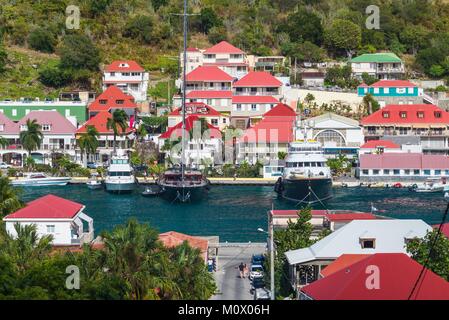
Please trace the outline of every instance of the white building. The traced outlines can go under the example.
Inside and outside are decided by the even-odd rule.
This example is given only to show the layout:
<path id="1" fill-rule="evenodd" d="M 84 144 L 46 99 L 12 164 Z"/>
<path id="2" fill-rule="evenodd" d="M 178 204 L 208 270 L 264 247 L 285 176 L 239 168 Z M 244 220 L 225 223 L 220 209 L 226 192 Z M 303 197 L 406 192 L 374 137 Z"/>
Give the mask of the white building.
<path id="1" fill-rule="evenodd" d="M 343 254 L 406 253 L 406 245 L 408 241 L 417 238 L 423 238 L 428 232 L 432 230 L 431 226 L 421 220 L 354 220 L 309 247 L 296 250 L 292 250 L 285 253 L 288 262 L 290 266 L 290 278 L 292 286 L 296 291 L 303 286 L 318 279 L 322 269 L 323 269 Z"/>
<path id="2" fill-rule="evenodd" d="M 249 68 L 246 53 L 227 42 L 223 41 L 207 49 L 203 53 L 203 66 L 216 66 L 223 70 L 234 78 L 238 78 L 239 79 L 248 73 Z"/>
<path id="3" fill-rule="evenodd" d="M 106 66 L 103 75 L 103 91 L 105 91 L 108 87 L 112 85 L 116 86 L 126 94 L 132 95 L 137 102 L 146 101 L 149 81 L 149 73 L 144 70 L 137 62 L 130 60 L 124 61 L 113 61 L 110 65 Z"/>
<path id="4" fill-rule="evenodd" d="M 395 80 L 402 79 L 405 75 L 405 66 L 402 60 L 398 56 L 390 52 L 385 53 L 363 54 L 350 60 L 352 71 L 352 75 L 360 80 L 362 76 L 365 73 L 376 78 L 380 80 L 389 80 L 387 79 Z"/>
<path id="5" fill-rule="evenodd" d="M 30 202 L 23 208 L 11 214 L 2 219 L 6 224 L 6 230 L 13 238 L 17 237 L 17 231 L 14 224 L 22 226 L 29 225 L 35 225 L 37 228 L 37 233 L 40 238 L 44 236 L 51 235 L 53 238 L 52 244 L 56 246 L 66 246 L 81 245 L 92 241 L 94 234 L 93 221 L 90 217 L 83 213 L 85 207 L 78 203 L 71 201 L 50 194 Z"/>

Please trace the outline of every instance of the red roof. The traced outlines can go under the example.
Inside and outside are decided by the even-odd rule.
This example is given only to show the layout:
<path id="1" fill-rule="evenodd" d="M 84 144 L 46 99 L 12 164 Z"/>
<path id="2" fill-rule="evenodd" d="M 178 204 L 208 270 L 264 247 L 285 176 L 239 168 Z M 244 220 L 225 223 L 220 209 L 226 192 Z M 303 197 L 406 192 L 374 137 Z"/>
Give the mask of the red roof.
<path id="1" fill-rule="evenodd" d="M 396 149 L 401 148 L 400 146 L 396 144 L 391 141 L 387 140 L 371 140 L 367 142 L 360 147 L 362 149 L 374 149 L 380 147 L 382 147 L 392 149 Z"/>
<path id="2" fill-rule="evenodd" d="M 83 207 L 83 205 L 72 201 L 61 198 L 51 194 L 47 195 L 37 199 L 30 202 L 23 208 L 7 216 L 3 219 L 70 219 L 74 217 Z"/>
<path id="3" fill-rule="evenodd" d="M 234 54 L 243 54 L 245 53 L 241 50 L 232 45 L 226 41 L 221 41 L 221 42 L 209 48 L 204 51 L 204 54 L 215 54 L 219 53 Z"/>
<path id="4" fill-rule="evenodd" d="M 301 291 L 316 300 L 407 300 L 422 269 L 421 265 L 403 253 L 379 253 L 370 256 L 330 275 L 302 288 Z M 449 283 L 428 269 L 423 274 L 422 280 L 411 298 L 413 300 L 449 300 Z M 371 284 L 370 277 L 375 277 L 377 271 L 379 276 L 379 288 L 372 288 L 366 284 Z M 374 267 L 373 271 L 368 271 Z"/>
<path id="5" fill-rule="evenodd" d="M 91 103 L 89 107 L 89 111 L 92 112 L 105 111 L 109 111 L 112 109 L 127 109 L 131 108 L 133 109 L 137 107 L 133 97 L 124 93 L 118 87 L 114 86 L 110 86 Z"/>
<path id="6" fill-rule="evenodd" d="M 320 273 L 323 277 L 326 277 L 342 269 L 352 265 L 357 262 L 362 260 L 368 257 L 370 255 L 368 254 L 343 254 L 329 265 L 324 268 Z"/>
<path id="7" fill-rule="evenodd" d="M 106 111 L 101 111 L 93 117 L 88 120 L 83 126 L 79 128 L 76 132 L 78 134 L 86 133 L 87 131 L 87 127 L 90 126 L 94 126 L 100 134 L 113 134 L 113 130 L 111 129 L 107 129 L 107 123 L 108 119 L 112 117 L 111 113 L 110 113 Z M 131 128 L 127 128 L 126 133 L 133 131 L 133 129 Z M 119 133 L 122 133 L 120 127 L 119 128 Z"/>
<path id="8" fill-rule="evenodd" d="M 221 113 L 220 113 L 211 107 L 204 103 L 200 102 L 189 102 L 191 103 L 186 103 L 186 115 L 195 115 L 201 117 L 212 117 L 221 116 Z M 171 116 L 181 116 L 182 114 L 181 112 L 182 108 L 180 107 L 175 110 L 168 115 Z"/>
<path id="9" fill-rule="evenodd" d="M 198 48 L 190 47 L 185 50 L 188 52 L 200 52 L 200 50 Z"/>
<path id="10" fill-rule="evenodd" d="M 275 104 L 279 104 L 279 100 L 271 96 L 233 96 L 232 98 L 232 102 L 233 104 L 256 103 Z"/>
<path id="11" fill-rule="evenodd" d="M 254 71 L 250 72 L 239 80 L 234 83 L 233 87 L 282 87 L 282 82 L 277 79 L 268 72 L 260 71 Z"/>
<path id="12" fill-rule="evenodd" d="M 270 110 L 264 114 L 264 117 L 287 117 L 296 119 L 296 113 L 292 108 L 285 104 L 281 103 L 279 103 L 274 107 Z"/>
<path id="13" fill-rule="evenodd" d="M 444 223 L 441 230 L 442 234 L 444 234 L 448 239 L 449 237 L 449 223 Z M 435 226 L 433 227 L 437 229 L 439 228 L 439 225 L 437 225 Z"/>
<path id="14" fill-rule="evenodd" d="M 105 67 L 105 71 L 108 72 L 142 72 L 146 71 L 135 61 L 131 60 L 116 60 L 118 61 L 114 61 L 109 65 Z"/>
<path id="15" fill-rule="evenodd" d="M 203 252 L 207 251 L 208 247 L 208 240 L 180 233 L 173 231 L 163 233 L 159 234 L 159 240 L 167 247 L 175 247 L 181 245 L 185 241 L 187 241 L 191 247 L 200 249 L 202 253 Z"/>
<path id="16" fill-rule="evenodd" d="M 280 217 L 297 218 L 299 210 L 272 210 L 271 213 L 273 217 Z M 328 214 L 326 210 L 315 210 L 315 209 L 311 211 L 312 216 L 315 217 L 323 217 Z"/>
<path id="17" fill-rule="evenodd" d="M 362 119 L 361 124 L 365 126 L 377 124 L 442 124 L 449 125 L 449 113 L 441 109 L 434 105 L 428 104 L 415 104 L 413 105 L 388 105 L 372 114 Z M 424 115 L 422 118 L 418 117 L 418 113 Z M 404 112 L 406 113 L 406 117 L 400 116 Z M 436 115 L 440 115 L 440 117 L 436 117 Z"/>
<path id="18" fill-rule="evenodd" d="M 47 124 L 51 125 L 50 132 L 49 130 L 42 133 L 50 135 L 57 134 L 74 134 L 76 131 L 76 127 L 66 118 L 57 111 L 47 110 L 36 111 L 38 110 L 30 112 L 18 122 L 18 126 L 26 125 L 27 120 L 36 120 L 39 125 Z"/>
<path id="19" fill-rule="evenodd" d="M 232 91 L 228 90 L 229 91 L 223 91 L 211 90 L 209 91 L 193 91 L 189 92 L 186 96 L 187 99 L 204 98 L 232 98 Z"/>
<path id="20" fill-rule="evenodd" d="M 370 87 L 417 87 L 415 84 L 407 80 L 381 80 L 371 85 Z"/>
<path id="21" fill-rule="evenodd" d="M 419 153 L 384 153 L 380 154 L 360 154 L 360 168 L 363 169 L 437 169 L 444 170 L 449 169 L 449 157 L 444 155 L 430 155 Z"/>
<path id="22" fill-rule="evenodd" d="M 195 69 L 186 75 L 186 81 L 191 81 L 208 82 L 206 81 L 215 82 L 231 82 L 234 78 L 219 68 L 215 66 L 200 66 Z"/>
<path id="23" fill-rule="evenodd" d="M 179 137 L 177 138 L 182 137 L 182 121 L 176 125 L 170 128 L 158 138 L 162 139 L 168 139 L 174 136 Z M 200 121 L 199 117 L 195 115 L 191 115 L 186 118 L 186 125 L 185 129 L 187 132 L 186 137 L 188 133 L 188 132 L 194 128 L 194 125 L 196 121 Z M 221 133 L 219 129 L 215 127 L 208 123 L 207 125 L 210 131 L 210 138 L 221 138 Z"/>
<path id="24" fill-rule="evenodd" d="M 242 143 L 246 142 L 251 143 L 290 143 L 293 139 L 293 126 L 294 122 L 287 118 L 285 118 L 280 120 L 264 119 L 257 123 L 254 127 L 247 129 L 244 133 L 238 140 Z"/>
<path id="25" fill-rule="evenodd" d="M 375 220 L 376 216 L 371 213 L 337 213 L 333 214 L 327 214 L 326 217 L 329 221 L 339 222 L 340 221 L 364 220 Z"/>

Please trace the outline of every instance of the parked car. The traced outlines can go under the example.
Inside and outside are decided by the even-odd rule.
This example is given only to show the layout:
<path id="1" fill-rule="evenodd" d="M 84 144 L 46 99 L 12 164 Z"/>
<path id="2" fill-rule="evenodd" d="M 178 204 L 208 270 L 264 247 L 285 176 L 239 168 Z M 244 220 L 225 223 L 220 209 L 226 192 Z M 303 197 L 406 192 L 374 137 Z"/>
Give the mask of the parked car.
<path id="1" fill-rule="evenodd" d="M 270 300 L 271 298 L 271 294 L 270 290 L 269 290 L 265 288 L 256 288 L 254 292 L 254 300 Z"/>
<path id="2" fill-rule="evenodd" d="M 4 162 L 0 162 L 0 169 L 7 169 L 12 167 Z"/>
<path id="3" fill-rule="evenodd" d="M 265 256 L 263 255 L 253 255 L 251 260 L 251 264 L 258 265 L 256 264 L 262 265 L 263 265 L 263 264 L 265 260 Z"/>
<path id="4" fill-rule="evenodd" d="M 250 270 L 249 279 L 252 280 L 256 278 L 260 278 L 263 277 L 263 266 L 260 264 L 252 264 Z"/>
<path id="5" fill-rule="evenodd" d="M 87 168 L 92 169 L 97 169 L 98 167 L 98 165 L 94 162 L 88 162 L 87 164 Z"/>
<path id="6" fill-rule="evenodd" d="M 257 277 L 256 279 L 255 277 L 251 283 L 250 293 L 252 294 L 254 293 L 256 289 L 263 288 L 265 287 L 265 282 L 263 278 L 264 277 Z"/>

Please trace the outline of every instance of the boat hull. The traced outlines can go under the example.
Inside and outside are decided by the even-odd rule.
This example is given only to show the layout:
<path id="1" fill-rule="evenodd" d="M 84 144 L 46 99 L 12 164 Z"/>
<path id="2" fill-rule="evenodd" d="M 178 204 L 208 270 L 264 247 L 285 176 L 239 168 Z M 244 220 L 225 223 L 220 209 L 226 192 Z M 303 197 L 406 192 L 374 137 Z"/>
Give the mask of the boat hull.
<path id="1" fill-rule="evenodd" d="M 293 179 L 287 179 L 281 178 L 276 182 L 275 191 L 283 198 L 291 201 L 309 204 L 318 203 L 332 198 L 332 178 L 315 178 Z"/>
<path id="2" fill-rule="evenodd" d="M 105 185 L 106 191 L 116 193 L 125 193 L 134 191 L 135 187 L 135 183 L 112 183 L 106 182 Z"/>
<path id="3" fill-rule="evenodd" d="M 172 202 L 195 202 L 200 201 L 207 195 L 208 191 L 208 185 L 198 186 L 193 187 L 185 186 L 187 187 L 176 186 L 160 185 L 161 188 L 163 188 L 163 192 L 159 195 L 166 200 Z"/>
<path id="4" fill-rule="evenodd" d="M 33 187 L 44 186 L 64 186 L 68 184 L 70 182 L 71 178 L 63 178 L 59 179 L 43 179 L 23 180 L 13 180 L 11 183 L 12 186 Z"/>

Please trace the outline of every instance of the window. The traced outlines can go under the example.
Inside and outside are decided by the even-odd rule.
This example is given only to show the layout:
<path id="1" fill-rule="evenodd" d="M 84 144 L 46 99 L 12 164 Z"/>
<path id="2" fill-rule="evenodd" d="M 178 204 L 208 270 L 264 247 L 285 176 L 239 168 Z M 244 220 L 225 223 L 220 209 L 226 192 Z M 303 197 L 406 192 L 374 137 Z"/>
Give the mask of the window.
<path id="1" fill-rule="evenodd" d="M 17 109 L 12 109 L 12 116 L 17 116 Z"/>
<path id="2" fill-rule="evenodd" d="M 27 129 L 27 125 L 25 124 L 26 125 L 23 124 L 21 125 L 20 126 L 20 131 L 26 131 Z"/>
<path id="3" fill-rule="evenodd" d="M 364 175 L 368 175 L 369 174 L 369 170 L 365 169 L 363 170 L 362 171 L 363 176 Z"/>
<path id="4" fill-rule="evenodd" d="M 374 249 L 375 247 L 375 239 L 361 239 L 361 245 L 362 249 Z"/>
<path id="5" fill-rule="evenodd" d="M 227 123 L 226 118 L 223 118 L 222 120 L 223 124 L 226 124 Z"/>
<path id="6" fill-rule="evenodd" d="M 4 131 L 4 124 L 0 124 L 0 131 Z"/>
<path id="7" fill-rule="evenodd" d="M 65 109 L 65 117 L 70 117 L 70 109 Z"/>
<path id="8" fill-rule="evenodd" d="M 103 99 L 99 100 L 99 103 L 103 105 L 104 105 L 108 102 L 107 101 L 106 99 Z"/>
<path id="9" fill-rule="evenodd" d="M 379 170 L 377 169 L 373 169 L 373 175 L 379 175 Z"/>
<path id="10" fill-rule="evenodd" d="M 400 117 L 403 118 L 407 118 L 407 112 L 405 111 L 401 111 L 400 113 Z"/>
<path id="11" fill-rule="evenodd" d="M 440 111 L 435 111 L 434 114 L 435 118 L 441 118 L 442 115 Z"/>
<path id="12" fill-rule="evenodd" d="M 138 72 L 132 72 L 131 75 L 134 76 L 140 76 L 140 73 Z"/>
<path id="13" fill-rule="evenodd" d="M 389 175 L 390 174 L 390 170 L 388 169 L 384 169 L 383 172 L 384 175 Z"/>
<path id="14" fill-rule="evenodd" d="M 374 94 L 379 94 L 379 88 L 374 88 Z"/>
<path id="15" fill-rule="evenodd" d="M 434 174 L 439 176 L 440 174 L 441 176 L 441 170 L 436 170 L 435 169 Z"/>
<path id="16" fill-rule="evenodd" d="M 47 233 L 55 233 L 55 225 L 46 225 Z"/>
<path id="17" fill-rule="evenodd" d="M 399 175 L 400 174 L 400 170 L 396 169 L 394 169 L 393 172 L 394 175 Z"/>
<path id="18" fill-rule="evenodd" d="M 218 119 L 211 119 L 211 124 L 215 126 L 218 125 Z"/>
<path id="19" fill-rule="evenodd" d="M 405 175 L 410 175 L 410 171 L 411 172 L 409 169 L 405 169 L 404 172 Z"/>
<path id="20" fill-rule="evenodd" d="M 414 92 L 414 88 L 409 88 L 407 89 L 408 93 L 409 94 L 413 94 Z"/>
<path id="21" fill-rule="evenodd" d="M 449 170 L 445 170 L 445 174 L 446 176 L 449 175 Z"/>
<path id="22" fill-rule="evenodd" d="M 114 77 L 112 76 L 115 76 L 115 72 L 111 72 L 110 75 L 110 76 Z"/>
<path id="23" fill-rule="evenodd" d="M 346 146 L 345 140 L 344 139 L 340 133 L 334 130 L 326 130 L 321 132 L 316 136 L 315 140 L 319 141 L 322 145 L 329 145 L 337 147 L 341 147 Z"/>
<path id="24" fill-rule="evenodd" d="M 415 169 L 413 173 L 415 175 L 420 175 L 420 170 L 419 169 Z"/>
<path id="25" fill-rule="evenodd" d="M 242 105 L 241 104 L 237 104 L 236 106 L 236 110 L 239 111 L 243 110 L 242 109 Z"/>
<path id="26" fill-rule="evenodd" d="M 422 111 L 418 111 L 417 113 L 417 117 L 421 119 L 424 118 L 424 112 Z"/>
<path id="27" fill-rule="evenodd" d="M 257 105 L 256 104 L 252 104 L 251 106 L 251 110 L 253 111 L 257 111 Z"/>
<path id="28" fill-rule="evenodd" d="M 390 113 L 388 111 L 384 111 L 383 113 L 382 111 L 383 118 L 389 118 L 390 117 Z"/>
<path id="29" fill-rule="evenodd" d="M 116 100 L 117 105 L 121 105 L 124 104 L 124 100 Z"/>
<path id="30" fill-rule="evenodd" d="M 422 171 L 424 172 L 424 175 L 430 175 L 431 173 L 431 171 L 427 169 Z"/>
<path id="31" fill-rule="evenodd" d="M 51 124 L 43 124 L 42 127 L 42 131 L 50 131 L 51 129 Z"/>
<path id="32" fill-rule="evenodd" d="M 389 94 L 389 88 L 384 88 L 384 90 L 383 88 L 384 94 Z"/>
<path id="33" fill-rule="evenodd" d="M 131 74 L 129 72 L 126 72 L 122 73 L 122 76 L 128 76 Z"/>
<path id="34" fill-rule="evenodd" d="M 398 88 L 397 87 L 396 92 L 400 94 L 404 94 L 406 91 L 406 89 L 404 88 Z"/>

